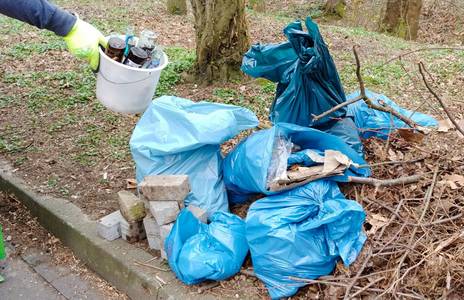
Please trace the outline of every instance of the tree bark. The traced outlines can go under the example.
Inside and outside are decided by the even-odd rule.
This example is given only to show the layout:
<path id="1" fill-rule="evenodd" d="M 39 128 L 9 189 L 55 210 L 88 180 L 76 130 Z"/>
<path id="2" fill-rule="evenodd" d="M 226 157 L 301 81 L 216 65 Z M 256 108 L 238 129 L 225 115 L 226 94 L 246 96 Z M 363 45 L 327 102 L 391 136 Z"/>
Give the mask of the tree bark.
<path id="1" fill-rule="evenodd" d="M 195 66 L 197 74 L 202 81 L 210 82 L 214 80 L 221 80 L 226 81 L 238 75 L 243 55 L 249 46 L 249 41 L 245 16 L 245 0 L 191 0 L 195 20 L 196 42 L 196 62 Z"/>
<path id="2" fill-rule="evenodd" d="M 419 27 L 419 21 L 421 13 L 422 4 L 422 0 L 387 0 L 386 6 L 380 27 L 381 31 L 386 31 L 394 34 L 404 39 L 413 40 L 417 38 L 417 34 Z"/>
<path id="3" fill-rule="evenodd" d="M 327 0 L 324 6 L 324 10 L 326 15 L 335 15 L 341 17 L 339 18 L 343 18 L 345 14 L 346 5 L 346 1 L 344 0 Z"/>
<path id="4" fill-rule="evenodd" d="M 186 14 L 187 10 L 187 7 L 186 0 L 167 0 L 167 9 L 170 14 L 177 14 L 182 15 Z"/>

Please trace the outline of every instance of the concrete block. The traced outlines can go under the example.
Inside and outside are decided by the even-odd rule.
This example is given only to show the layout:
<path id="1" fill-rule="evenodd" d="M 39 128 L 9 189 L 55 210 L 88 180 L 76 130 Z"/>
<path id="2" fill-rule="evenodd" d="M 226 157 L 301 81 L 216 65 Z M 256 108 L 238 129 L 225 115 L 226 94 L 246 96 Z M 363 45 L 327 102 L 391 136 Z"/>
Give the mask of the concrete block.
<path id="1" fill-rule="evenodd" d="M 98 220 L 97 225 L 97 231 L 98 235 L 107 240 L 111 241 L 121 237 L 120 223 L 123 218 L 119 210 L 118 210 Z"/>
<path id="2" fill-rule="evenodd" d="M 160 226 L 160 235 L 162 244 L 164 247 L 164 243 L 166 239 L 171 231 L 173 227 L 174 223 L 169 223 L 171 224 L 167 224 Z"/>
<path id="3" fill-rule="evenodd" d="M 118 191 L 119 200 L 119 204 L 121 213 L 126 220 L 130 222 L 140 221 L 146 216 L 145 207 L 143 201 L 136 196 L 132 193 L 127 191 Z"/>
<path id="4" fill-rule="evenodd" d="M 180 207 L 183 207 L 183 202 L 186 197 L 190 191 L 189 181 L 187 175 L 152 175 L 144 178 L 143 182 L 140 183 L 140 188 L 144 196 L 148 198 L 149 201 L 178 201 Z"/>
<path id="5" fill-rule="evenodd" d="M 159 250 L 161 250 L 161 241 L 160 236 L 148 235 L 147 234 L 147 238 L 149 246 L 150 249 Z"/>
<path id="6" fill-rule="evenodd" d="M 143 220 L 143 222 L 146 234 L 149 235 L 156 236 L 160 236 L 160 226 L 153 217 L 153 216 L 149 215 L 151 216 L 146 216 Z"/>
<path id="7" fill-rule="evenodd" d="M 168 260 L 166 251 L 164 250 L 164 246 L 160 251 L 161 253 L 161 258 L 167 260 Z"/>
<path id="8" fill-rule="evenodd" d="M 120 223 L 121 227 L 121 234 L 122 238 L 130 243 L 136 242 L 142 240 L 146 238 L 146 235 L 143 224 L 143 221 L 132 222 L 128 222 L 123 218 Z"/>
<path id="9" fill-rule="evenodd" d="M 156 220 L 159 225 L 167 224 L 175 221 L 179 212 L 179 206 L 177 201 L 150 201 L 150 211 Z"/>
<path id="10" fill-rule="evenodd" d="M 188 208 L 189 211 L 203 223 L 207 224 L 208 215 L 207 217 L 207 212 L 201 208 L 194 205 L 189 205 Z"/>

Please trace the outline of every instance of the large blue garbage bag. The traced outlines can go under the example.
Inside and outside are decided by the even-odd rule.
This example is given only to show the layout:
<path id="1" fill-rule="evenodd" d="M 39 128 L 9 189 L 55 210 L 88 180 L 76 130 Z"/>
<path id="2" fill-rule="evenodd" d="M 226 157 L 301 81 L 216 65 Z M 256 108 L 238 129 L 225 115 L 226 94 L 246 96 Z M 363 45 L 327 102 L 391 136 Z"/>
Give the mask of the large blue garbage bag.
<path id="1" fill-rule="evenodd" d="M 248 249 L 245 233 L 245 222 L 234 214 L 222 212 L 217 212 L 212 215 L 210 224 L 201 223 L 188 209 L 183 209 L 179 215 L 164 245 L 168 258 L 169 265 L 179 279 L 186 284 L 190 285 L 199 283 L 206 280 L 223 280 L 232 276 L 238 272 L 245 259 Z"/>
<path id="2" fill-rule="evenodd" d="M 374 136 L 379 138 L 386 139 L 392 130 L 393 131 L 399 128 L 409 128 L 409 126 L 399 119 L 393 116 L 388 113 L 369 108 L 363 100 L 348 105 L 348 115 L 353 116 L 356 125 L 362 138 L 368 138 Z M 434 127 L 438 126 L 438 122 L 431 116 L 419 112 L 415 112 L 402 108 L 393 101 L 384 95 L 373 92 L 366 89 L 366 95 L 377 104 L 383 103 L 391 107 L 396 111 L 405 116 L 410 118 L 415 122 L 421 126 Z M 348 101 L 359 96 L 359 91 L 357 91 L 347 96 Z"/>
<path id="3" fill-rule="evenodd" d="M 301 22 L 297 21 L 289 24 L 283 31 L 289 41 L 279 44 L 253 45 L 248 52 L 244 55 L 241 68 L 243 72 L 253 77 L 262 77 L 278 83 L 274 102 L 271 108 L 270 118 L 273 123 L 283 122 L 297 124 L 303 126 L 323 124 L 334 118 L 343 117 L 346 113 L 346 108 L 341 109 L 313 123 L 311 114 L 318 115 L 336 105 L 346 101 L 345 95 L 333 60 L 316 24 L 308 17 L 305 22 L 308 32 L 303 31 Z"/>
<path id="4" fill-rule="evenodd" d="M 258 119 L 250 110 L 231 105 L 203 102 L 195 103 L 189 100 L 171 96 L 163 96 L 153 101 L 147 109 L 135 127 L 130 142 L 131 152 L 136 165 L 136 177 L 138 182 L 142 181 L 145 176 L 163 174 L 184 174 L 189 176 L 191 191 L 185 201 L 186 206 L 191 203 L 204 209 L 210 214 L 216 211 L 228 211 L 228 202 L 224 184 L 222 178 L 222 157 L 220 151 L 220 144 L 236 135 L 242 130 L 254 127 L 258 124 Z"/>
<path id="5" fill-rule="evenodd" d="M 315 127 L 315 128 L 320 130 L 331 134 L 336 136 L 340 138 L 352 148 L 360 155 L 363 156 L 364 154 L 363 149 L 363 145 L 361 141 L 359 133 L 355 123 L 352 117 L 346 117 L 340 119 L 329 122 L 321 126 Z"/>
<path id="6" fill-rule="evenodd" d="M 241 142 L 228 154 L 224 160 L 224 181 L 229 193 L 229 201 L 236 203 L 244 202 L 250 194 L 262 193 L 268 195 L 276 193 L 270 192 L 267 187 L 267 177 L 269 166 L 271 162 L 273 148 L 276 138 L 283 136 L 287 138 L 293 143 L 300 146 L 302 150 L 311 149 L 322 153 L 328 149 L 340 151 L 355 163 L 361 165 L 366 165 L 364 158 L 339 138 L 333 135 L 311 128 L 285 123 L 279 123 L 272 128 L 255 132 Z M 348 176 L 370 176 L 370 168 L 357 168 L 352 166 L 345 171 L 345 176 L 335 176 L 330 178 L 333 180 L 342 181 L 346 181 Z M 290 155 L 289 161 L 294 163 L 296 159 L 295 155 Z"/>
<path id="7" fill-rule="evenodd" d="M 319 180 L 281 194 L 266 197 L 255 202 L 250 206 L 246 220 L 246 233 L 255 274 L 264 282 L 270 295 L 274 299 L 289 297 L 296 293 L 299 287 L 306 284 L 302 282 L 290 279 L 290 277 L 309 279 L 314 279 L 332 272 L 340 257 L 346 266 L 350 265 L 358 256 L 366 239 L 362 227 L 365 217 L 363 209 L 357 202 L 345 199 L 339 190 L 336 183 L 325 180 Z"/>

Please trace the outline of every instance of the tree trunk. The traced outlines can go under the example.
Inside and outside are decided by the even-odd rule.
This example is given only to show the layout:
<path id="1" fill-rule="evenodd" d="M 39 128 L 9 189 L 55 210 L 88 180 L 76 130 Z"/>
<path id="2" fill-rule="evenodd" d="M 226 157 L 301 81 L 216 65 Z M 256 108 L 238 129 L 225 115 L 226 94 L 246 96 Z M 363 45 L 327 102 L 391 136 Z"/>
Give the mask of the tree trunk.
<path id="1" fill-rule="evenodd" d="M 346 1 L 344 0 L 327 0 L 325 4 L 324 9 L 326 15 L 333 15 L 338 16 L 341 18 L 343 18 L 345 14 L 346 5 Z"/>
<path id="2" fill-rule="evenodd" d="M 412 40 L 416 39 L 419 26 L 419 21 L 422 5 L 422 0 L 387 0 L 386 8 L 382 20 L 380 27 L 381 31 L 387 31 L 405 39 Z"/>
<path id="3" fill-rule="evenodd" d="M 210 82 L 217 79 L 225 81 L 238 75 L 243 55 L 249 46 L 249 39 L 247 33 L 247 26 L 245 16 L 245 0 L 191 0 L 195 20 L 196 42 L 196 70 L 202 81 Z"/>
<path id="4" fill-rule="evenodd" d="M 177 14 L 182 15 L 186 14 L 187 10 L 187 7 L 186 0 L 167 0 L 167 11 L 172 14 Z"/>
<path id="5" fill-rule="evenodd" d="M 249 8 L 250 8 L 257 12 L 265 12 L 266 10 L 266 1 L 264 0 L 248 0 Z"/>

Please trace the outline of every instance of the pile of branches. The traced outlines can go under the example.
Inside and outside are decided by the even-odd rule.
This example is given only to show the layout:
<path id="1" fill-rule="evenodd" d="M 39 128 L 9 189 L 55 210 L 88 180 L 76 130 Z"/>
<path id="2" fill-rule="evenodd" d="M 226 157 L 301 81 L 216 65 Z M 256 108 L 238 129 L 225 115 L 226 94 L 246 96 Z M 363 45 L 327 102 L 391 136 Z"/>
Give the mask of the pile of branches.
<path id="1" fill-rule="evenodd" d="M 399 298 L 424 299 L 432 299 L 460 297 L 464 294 L 464 205 L 462 191 L 464 183 L 460 174 L 464 174 L 464 158 L 459 155 L 460 149 L 456 149 L 455 156 L 450 156 L 450 149 L 425 149 L 407 142 L 398 137 L 394 137 L 388 142 L 372 139 L 365 141 L 366 152 L 369 161 L 384 161 L 384 163 L 371 164 L 375 177 L 407 176 L 419 173 L 425 174 L 417 183 L 403 186 L 378 188 L 372 186 L 347 184 L 343 189 L 348 198 L 355 199 L 364 206 L 367 216 L 365 227 L 369 240 L 354 265 L 349 268 L 339 264 L 334 275 L 322 277 L 317 280 L 304 280 L 312 285 L 306 296 L 316 297 L 315 293 L 323 293 L 324 297 L 351 299 L 369 295 L 381 299 Z M 427 145 L 436 145 L 432 136 Z M 395 160 L 401 155 L 405 156 L 402 161 Z"/>

